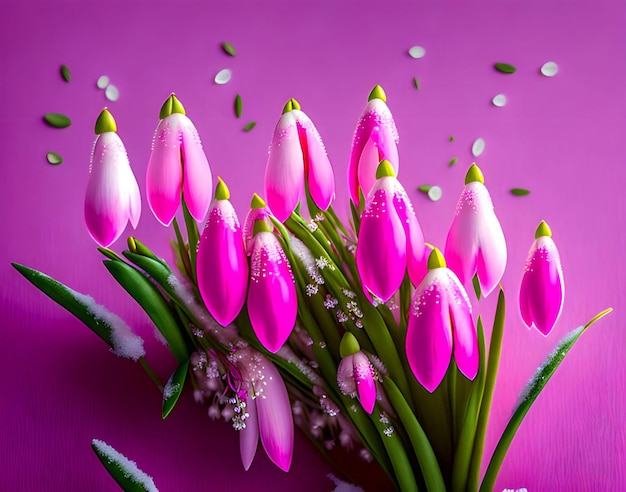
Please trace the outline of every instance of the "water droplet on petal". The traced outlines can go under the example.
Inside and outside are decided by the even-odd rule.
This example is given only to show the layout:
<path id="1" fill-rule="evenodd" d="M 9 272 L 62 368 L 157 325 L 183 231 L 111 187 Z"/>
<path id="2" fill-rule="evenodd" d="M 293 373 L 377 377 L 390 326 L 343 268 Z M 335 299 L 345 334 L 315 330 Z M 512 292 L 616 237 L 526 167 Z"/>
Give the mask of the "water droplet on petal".
<path id="1" fill-rule="evenodd" d="M 223 69 L 217 73 L 214 79 L 214 83 L 221 85 L 226 84 L 231 79 L 232 73 L 229 69 Z"/>
<path id="2" fill-rule="evenodd" d="M 108 86 L 109 82 L 109 77 L 105 75 L 103 75 L 99 77 L 97 81 L 97 87 L 100 89 L 104 89 Z"/>
<path id="3" fill-rule="evenodd" d="M 507 99 L 505 95 L 503 94 L 499 94 L 493 97 L 492 101 L 493 105 L 497 107 L 502 107 L 506 105 Z"/>
<path id="4" fill-rule="evenodd" d="M 105 95 L 108 100 L 114 102 L 118 100 L 119 96 L 119 91 L 116 86 L 112 85 L 108 85 L 105 91 Z"/>
<path id="5" fill-rule="evenodd" d="M 558 72 L 558 65 L 554 62 L 546 62 L 541 68 L 541 74 L 547 77 L 551 77 L 555 76 Z"/>
<path id="6" fill-rule="evenodd" d="M 423 47 L 419 46 L 414 46 L 410 48 L 408 52 L 411 57 L 416 59 L 424 57 L 425 53 L 425 49 Z"/>
<path id="7" fill-rule="evenodd" d="M 474 157 L 476 157 L 480 156 L 483 152 L 485 148 L 485 142 L 483 138 L 479 138 L 477 139 L 476 139 L 472 146 L 472 153 Z"/>

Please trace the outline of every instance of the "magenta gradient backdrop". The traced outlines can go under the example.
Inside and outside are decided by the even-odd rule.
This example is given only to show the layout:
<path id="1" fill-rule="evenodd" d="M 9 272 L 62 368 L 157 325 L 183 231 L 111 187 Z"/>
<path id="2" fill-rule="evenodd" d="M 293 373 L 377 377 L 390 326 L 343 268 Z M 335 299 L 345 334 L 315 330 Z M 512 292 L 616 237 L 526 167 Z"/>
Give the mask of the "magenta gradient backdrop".
<path id="1" fill-rule="evenodd" d="M 83 201 L 96 116 L 107 103 L 115 117 L 142 190 L 152 137 L 161 103 L 173 91 L 180 97 L 202 138 L 214 173 L 229 183 L 236 208 L 243 217 L 253 191 L 261 192 L 267 146 L 285 100 L 295 96 L 319 129 L 337 173 L 337 211 L 347 212 L 345 176 L 354 126 L 373 85 L 383 84 L 400 133 L 400 177 L 413 201 L 428 241 L 442 247 L 471 158 L 470 147 L 476 137 L 484 137 L 487 150 L 478 158 L 507 238 L 510 257 L 503 283 L 510 303 L 487 451 L 491 452 L 524 383 L 564 334 L 610 305 L 616 311 L 583 337 L 529 413 L 505 460 L 496 488 L 527 487 L 529 491 L 576 491 L 623 490 L 625 479 L 624 281 L 626 153 L 626 9 L 624 1 L 508 1 L 306 2 L 302 1 L 142 2 L 3 1 L 0 5 L 0 136 L 3 170 L 0 263 L 0 369 L 4 379 L 0 408 L 0 490 L 109 491 L 118 490 L 90 450 L 90 439 L 101 438 L 138 462 L 163 491 L 239 490 L 330 491 L 333 485 L 324 477 L 331 469 L 298 434 L 292 471 L 284 475 L 260 451 L 248 474 L 241 469 L 236 433 L 225 423 L 210 421 L 187 392 L 167 422 L 160 419 L 160 397 L 137 365 L 117 358 L 82 324 L 27 283 L 8 263 L 13 260 L 42 270 L 115 310 L 146 339 L 149 357 L 163 378 L 173 370 L 174 361 L 153 338 L 149 321 L 108 275 L 83 224 Z M 560 320 L 548 339 L 522 326 L 516 300 L 525 258 L 539 220 L 547 219 L 561 252 L 566 282 L 566 304 Z M 143 214 L 136 235 L 167 259 L 170 232 L 155 222 L 142 195 Z M 107 74 L 122 93 L 118 102 L 108 104 L 94 83 L 101 74 Z M 48 111 L 71 115 L 73 126 L 62 130 L 47 128 L 40 118 Z M 415 190 L 424 183 L 441 185 L 444 197 L 434 204 Z M 540 66 L 551 59 L 559 64 L 559 74 L 551 79 L 539 75 Z M 232 80 L 222 87 L 211 82 L 218 69 L 232 68 Z M 502 75 L 491 68 L 499 60 L 518 66 L 515 75 Z M 44 154 L 53 149 L 66 159 L 60 167 L 47 165 Z M 237 92 L 243 97 L 243 119 L 235 119 L 231 105 Z M 412 60 L 406 50 L 417 43 L 427 49 L 424 59 Z M 500 92 L 509 97 L 506 108 L 494 108 L 489 101 Z M 238 56 L 230 59 L 219 48 L 226 39 L 237 48 Z M 62 62 L 71 68 L 73 79 L 68 85 L 58 75 Z M 533 193 L 522 198 L 509 195 L 510 187 L 527 187 Z M 479 309 L 491 321 L 493 299 Z M 252 132 L 240 130 L 251 119 L 258 123 Z M 411 85 L 414 75 L 421 81 L 419 92 Z M 459 157 L 455 167 L 446 166 L 451 157 Z"/>

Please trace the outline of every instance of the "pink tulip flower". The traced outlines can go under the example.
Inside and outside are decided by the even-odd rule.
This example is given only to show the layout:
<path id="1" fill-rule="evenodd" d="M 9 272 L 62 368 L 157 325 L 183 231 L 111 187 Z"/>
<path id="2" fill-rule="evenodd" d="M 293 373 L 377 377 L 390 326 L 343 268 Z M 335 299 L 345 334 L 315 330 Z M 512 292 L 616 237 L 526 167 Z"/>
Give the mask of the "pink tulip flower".
<path id="1" fill-rule="evenodd" d="M 229 192 L 224 182 L 219 177 L 214 201 L 207 222 L 199 243 L 196 270 L 199 290 L 207 308 L 213 317 L 223 326 L 230 324 L 240 312 L 245 302 L 247 290 L 249 273 L 247 257 L 245 253 L 241 227 L 235 211 L 229 200 Z"/>
<path id="2" fill-rule="evenodd" d="M 337 374 L 337 384 L 341 392 L 345 395 L 355 396 L 358 395 L 359 400 L 364 410 L 370 414 L 372 413 L 376 402 L 376 394 L 375 373 L 372 364 L 366 355 L 361 351 L 357 340 L 350 332 L 346 332 L 343 337 L 340 346 L 340 353 L 342 358 L 338 367 Z"/>
<path id="3" fill-rule="evenodd" d="M 389 160 L 397 176 L 399 161 L 397 146 L 399 139 L 394 119 L 386 103 L 386 97 L 382 88 L 378 84 L 370 94 L 367 105 L 363 111 L 357 125 L 353 139 L 348 171 L 348 178 L 350 194 L 353 202 L 359 207 L 361 192 L 365 198 L 376 181 L 376 171 L 381 160 Z"/>
<path id="4" fill-rule="evenodd" d="M 255 223 L 254 235 L 250 260 L 250 279 L 247 304 L 248 312 L 252 327 L 262 345 L 272 353 L 278 352 L 291 333 L 295 325 L 297 313 L 297 296 L 294 279 L 290 265 L 278 240 L 265 220 L 260 220 Z"/>
<path id="5" fill-rule="evenodd" d="M 110 112 L 105 108 L 98 117 L 95 131 L 97 135 L 91 156 L 90 175 L 86 192 L 84 207 L 85 222 L 92 238 L 102 247 L 107 247 L 117 240 L 124 230 L 129 219 L 134 229 L 138 225 L 141 211 L 141 204 L 139 188 L 131 168 L 125 147 L 116 132 L 116 124 Z"/>
<path id="6" fill-rule="evenodd" d="M 377 173 L 377 181 L 368 195 L 361 221 L 356 253 L 356 262 L 364 288 L 368 290 L 384 301 L 388 301 L 399 288 L 407 270 L 412 283 L 418 284 L 426 272 L 426 249 L 422 231 L 411 203 L 404 189 L 395 176 L 395 172 L 389 161 L 381 161 Z"/>
<path id="7" fill-rule="evenodd" d="M 298 103 L 292 98 L 287 104 L 276 126 L 269 150 L 265 176 L 265 191 L 269 207 L 275 217 L 282 222 L 286 220 L 305 196 L 305 184 L 314 203 L 321 209 L 326 210 L 334 197 L 335 189 L 334 175 L 321 138 L 313 123 L 305 113 L 301 111 Z"/>
<path id="8" fill-rule="evenodd" d="M 172 221 L 181 202 L 181 192 L 190 213 L 198 222 L 203 220 L 211 203 L 212 183 L 211 171 L 196 128 L 186 115 L 183 106 L 172 93 L 161 109 L 161 120 L 155 132 L 152 151 L 147 170 L 147 196 L 149 205 L 155 216 L 162 224 L 168 226 Z"/>
<path id="9" fill-rule="evenodd" d="M 243 236 L 245 251 L 248 256 L 251 254 L 254 235 L 254 224 L 259 220 L 264 220 L 269 221 L 270 216 L 272 215 L 264 200 L 259 195 L 255 193 L 251 201 L 250 209 L 245 219 L 243 227 Z"/>
<path id="10" fill-rule="evenodd" d="M 484 184 L 484 177 L 476 164 L 472 164 L 466 176 L 465 182 L 466 186 L 457 204 L 456 213 L 447 237 L 445 248 L 445 257 L 451 270 L 455 272 L 463 285 L 467 285 L 474 275 L 477 274 L 482 294 L 487 297 L 500 282 L 506 266 L 507 254 L 505 238 L 500 224 L 495 214 L 493 205 L 488 191 Z"/>
<path id="11" fill-rule="evenodd" d="M 535 236 L 535 240 L 530 249 L 525 267 L 525 271 L 522 279 L 519 298 L 521 315 L 528 328 L 535 326 L 545 337 L 549 334 L 561 314 L 564 298 L 564 286 L 563 275 L 559 252 L 552 238 L 552 233 L 546 222 L 542 221 L 538 227 Z"/>
<path id="12" fill-rule="evenodd" d="M 412 298 L 406 337 L 406 352 L 409 365 L 416 378 L 429 392 L 433 392 L 440 384 L 446 373 L 453 355 L 460 372 L 470 379 L 474 378 L 478 372 L 479 357 L 477 335 L 471 313 L 471 306 L 467 293 L 453 271 L 447 268 L 445 261 L 439 250 L 435 248 L 429 256 L 428 265 L 429 271 L 416 289 Z"/>
<path id="13" fill-rule="evenodd" d="M 249 469 L 256 453 L 259 437 L 270 460 L 285 472 L 289 471 L 292 459 L 294 440 L 294 427 L 290 401 L 285 384 L 277 368 L 265 357 L 248 347 L 236 355 L 241 361 L 238 366 L 242 376 L 247 380 L 246 411 L 248 415 L 245 421 L 245 427 L 240 430 L 240 450 L 242 462 L 245 470 Z"/>

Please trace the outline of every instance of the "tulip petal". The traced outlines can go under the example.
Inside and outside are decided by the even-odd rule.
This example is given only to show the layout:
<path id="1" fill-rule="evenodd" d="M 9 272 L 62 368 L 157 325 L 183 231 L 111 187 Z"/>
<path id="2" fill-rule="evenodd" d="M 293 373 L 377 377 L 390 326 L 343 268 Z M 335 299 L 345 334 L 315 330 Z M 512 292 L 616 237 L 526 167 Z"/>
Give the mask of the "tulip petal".
<path id="1" fill-rule="evenodd" d="M 301 146 L 304 158 L 304 170 L 310 195 L 314 202 L 320 209 L 325 210 L 329 207 L 335 193 L 335 184 L 333 171 L 323 143 L 319 134 L 313 123 L 306 114 L 298 110 L 293 111 L 297 120 Z"/>
<path id="2" fill-rule="evenodd" d="M 199 291 L 210 313 L 222 326 L 226 326 L 234 320 L 244 305 L 247 291 L 248 275 L 248 263 L 244 248 L 242 233 L 235 210 L 228 200 L 216 200 L 212 208 L 205 228 L 199 243 L 197 258 L 197 274 Z"/>
<path id="3" fill-rule="evenodd" d="M 245 427 L 239 431 L 240 454 L 243 466 L 246 471 L 250 468 L 256 453 L 259 439 L 259 427 L 255 399 L 248 397 L 246 408 L 248 415 L 248 417 L 245 422 Z"/>
<path id="4" fill-rule="evenodd" d="M 407 268 L 409 276 L 414 285 L 418 285 L 427 273 L 427 264 L 428 256 L 423 234 L 412 204 L 403 187 L 397 181 L 397 187 L 394 196 L 394 206 L 400 221 L 404 227 L 407 243 Z"/>
<path id="5" fill-rule="evenodd" d="M 273 364 L 261 355 L 260 370 L 264 376 L 255 386 L 256 396 L 255 400 L 258 417 L 259 430 L 262 444 L 270 460 L 285 472 L 289 471 L 293 455 L 294 431 L 293 418 L 288 393 L 280 373 Z"/>
<path id="6" fill-rule="evenodd" d="M 302 196 L 304 185 L 304 170 L 303 155 L 297 130 L 295 116 L 292 111 L 284 114 L 280 119 L 275 129 L 267 160 L 265 178 L 265 192 L 268 205 L 275 217 L 282 222 L 286 220 L 296 207 Z"/>
<path id="7" fill-rule="evenodd" d="M 140 213 L 140 206 L 139 189 L 131 169 L 126 151 L 122 142 L 118 135 L 113 132 L 106 132 L 98 136 L 94 145 L 90 175 L 85 197 L 84 210 L 85 221 L 92 238 L 103 247 L 107 247 L 120 237 L 130 217 L 133 221 L 133 226 L 137 223 Z"/>
<path id="8" fill-rule="evenodd" d="M 371 363 L 367 357 L 363 352 L 358 352 L 353 355 L 353 375 L 357 390 L 360 402 L 363 408 L 368 414 L 372 414 L 376 401 L 376 388 L 374 378 L 374 372 Z"/>
<path id="9" fill-rule="evenodd" d="M 197 131 L 190 119 L 179 113 L 173 113 L 170 118 L 179 118 L 179 130 L 181 134 L 181 153 L 183 164 L 183 195 L 190 214 L 199 222 L 203 221 L 210 206 L 213 187 L 210 167 Z"/>
<path id="10" fill-rule="evenodd" d="M 440 284 L 442 276 L 446 272 L 440 272 L 440 268 L 429 272 L 416 290 L 413 296 L 406 338 L 406 352 L 409 365 L 417 380 L 431 393 L 439 386 L 447 371 L 452 354 L 452 330 L 449 312 L 449 303 L 445 291 Z"/>
<path id="11" fill-rule="evenodd" d="M 477 332 L 471 314 L 471 304 L 465 290 L 458 279 L 451 270 L 448 269 L 448 287 L 450 299 L 449 305 L 450 315 L 453 327 L 454 351 L 454 357 L 457 365 L 461 373 L 471 380 L 475 377 L 478 371 L 479 358 Z"/>
<path id="12" fill-rule="evenodd" d="M 288 338 L 295 324 L 297 312 L 297 296 L 293 277 L 289 263 L 276 237 L 271 232 L 261 232 L 255 235 L 250 262 L 250 281 L 247 304 L 251 325 L 263 346 L 273 353 L 277 352 Z"/>
<path id="13" fill-rule="evenodd" d="M 261 208 L 253 208 L 249 210 L 243 225 L 243 239 L 246 253 L 249 257 L 252 252 L 252 248 L 254 236 L 254 224 L 256 221 L 265 219 L 271 217 L 271 211 L 266 207 Z"/>
<path id="14" fill-rule="evenodd" d="M 181 142 L 181 136 L 177 124 L 176 113 L 161 120 L 155 132 L 152 151 L 147 169 L 146 186 L 148 203 L 155 216 L 162 224 L 167 226 L 171 223 L 180 204 L 180 196 L 183 177 L 180 146 Z"/>
<path id="15" fill-rule="evenodd" d="M 393 202 L 393 193 L 395 178 L 389 177 L 382 177 L 370 193 L 362 217 L 356 253 L 357 265 L 363 285 L 375 295 L 384 301 L 389 300 L 396 290 L 400 287 L 407 265 L 406 252 L 407 241 L 402 224 L 395 210 Z"/>
<path id="16" fill-rule="evenodd" d="M 477 259 L 477 273 L 482 294 L 486 297 L 494 290 L 502 278 L 505 270 L 507 259 L 507 253 L 505 237 L 500 224 L 495 214 L 490 214 L 482 225 L 482 229 L 479 233 L 479 247 Z"/>
<path id="17" fill-rule="evenodd" d="M 534 241 L 530 251 L 520 289 L 520 305 L 522 317 L 525 323 L 529 328 L 534 325 L 544 336 L 548 335 L 561 314 L 564 296 L 564 285 L 560 257 L 556 246 L 550 237 L 542 236 Z"/>

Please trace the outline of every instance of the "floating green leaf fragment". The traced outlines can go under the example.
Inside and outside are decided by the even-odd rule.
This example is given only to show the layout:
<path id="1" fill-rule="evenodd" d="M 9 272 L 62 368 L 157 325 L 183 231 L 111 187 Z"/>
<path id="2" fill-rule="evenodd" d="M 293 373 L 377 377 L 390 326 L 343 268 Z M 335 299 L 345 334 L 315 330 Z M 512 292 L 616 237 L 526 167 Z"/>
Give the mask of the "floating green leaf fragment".
<path id="1" fill-rule="evenodd" d="M 65 81 L 69 83 L 71 80 L 71 74 L 69 68 L 64 64 L 62 64 L 60 68 L 60 72 L 62 77 Z"/>
<path id="2" fill-rule="evenodd" d="M 418 186 L 417 190 L 424 193 L 428 193 L 432 186 L 430 185 L 425 184 L 423 185 Z"/>
<path id="3" fill-rule="evenodd" d="M 530 194 L 530 191 L 526 189 L 520 188 L 513 188 L 510 190 L 511 194 L 512 194 L 516 196 L 525 196 Z"/>
<path id="4" fill-rule="evenodd" d="M 46 154 L 46 158 L 49 164 L 54 165 L 58 165 L 62 163 L 63 161 L 62 157 L 57 153 L 51 151 Z"/>
<path id="5" fill-rule="evenodd" d="M 251 130 L 256 126 L 256 122 L 252 121 L 251 121 L 244 126 L 243 131 L 245 131 L 247 132 Z"/>
<path id="6" fill-rule="evenodd" d="M 238 93 L 235 98 L 234 106 L 235 110 L 236 117 L 239 119 L 242 113 L 242 99 L 241 97 Z"/>
<path id="7" fill-rule="evenodd" d="M 417 77 L 414 77 L 413 79 L 413 83 L 416 90 L 419 90 L 420 86 L 419 85 L 419 81 Z"/>
<path id="8" fill-rule="evenodd" d="M 449 161 L 448 166 L 450 167 L 454 166 L 458 160 L 458 158 L 454 157 Z"/>
<path id="9" fill-rule="evenodd" d="M 452 134 L 449 138 L 449 142 L 453 142 L 455 139 L 455 138 Z"/>
<path id="10" fill-rule="evenodd" d="M 48 113 L 44 115 L 44 121 L 49 125 L 56 128 L 64 128 L 70 126 L 71 122 L 70 118 L 65 115 L 57 113 Z"/>
<path id="11" fill-rule="evenodd" d="M 236 51 L 232 44 L 228 42 L 223 42 L 222 44 L 222 48 L 224 52 L 233 57 L 237 56 L 236 55 Z"/>
<path id="12" fill-rule="evenodd" d="M 516 72 L 516 68 L 512 65 L 511 64 L 498 62 L 494 64 L 494 68 L 502 73 L 511 74 Z"/>

